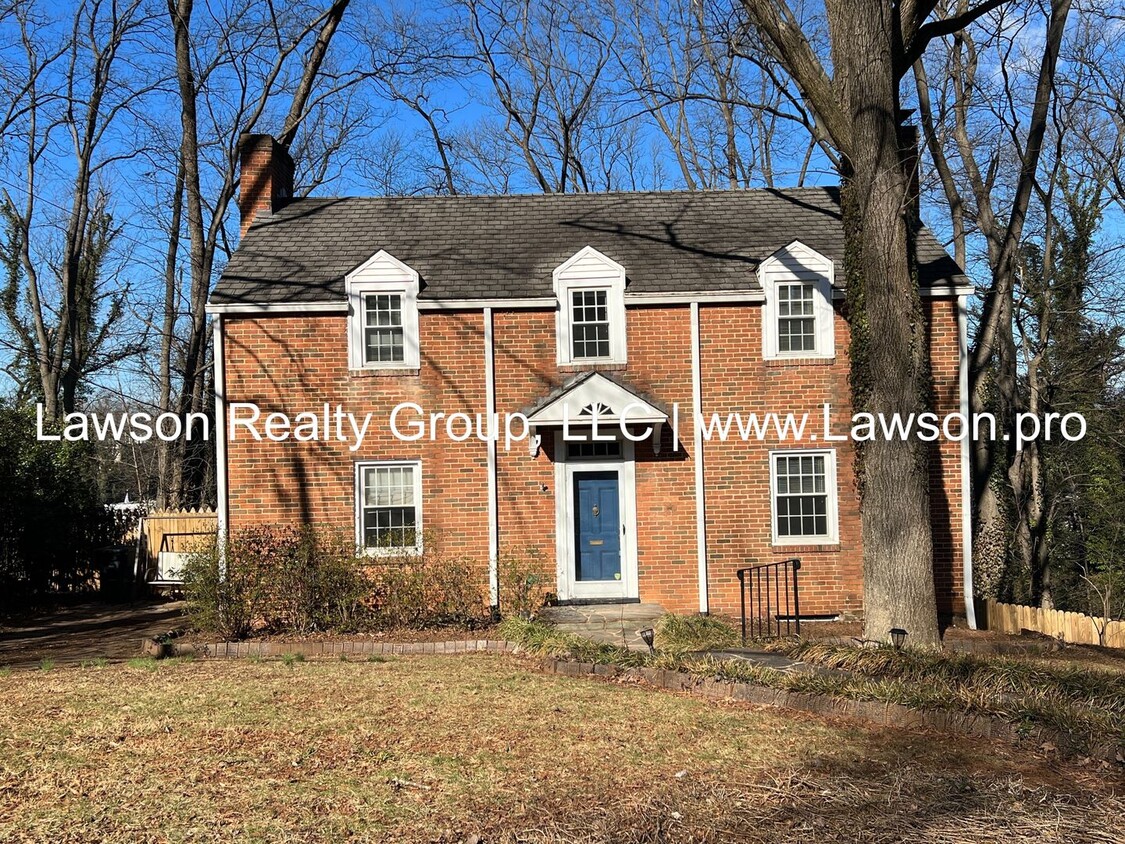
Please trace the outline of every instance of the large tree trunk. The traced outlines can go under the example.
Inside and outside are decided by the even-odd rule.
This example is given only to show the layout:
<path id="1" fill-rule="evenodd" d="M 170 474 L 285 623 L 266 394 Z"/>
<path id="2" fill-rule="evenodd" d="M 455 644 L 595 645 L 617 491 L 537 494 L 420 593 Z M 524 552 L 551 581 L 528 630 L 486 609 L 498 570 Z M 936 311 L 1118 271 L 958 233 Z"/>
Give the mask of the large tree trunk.
<path id="1" fill-rule="evenodd" d="M 853 399 L 856 411 L 901 415 L 904 419 L 927 410 L 929 383 L 928 335 L 913 267 L 914 196 L 899 145 L 899 98 L 893 51 L 896 23 L 893 8 L 881 0 L 834 0 L 828 4 L 836 79 L 852 128 L 852 142 L 846 162 L 843 209 L 849 254 L 847 286 L 851 341 Z M 861 510 L 864 559 L 865 638 L 885 641 L 891 628 L 905 628 L 912 646 L 936 647 L 940 642 L 934 585 L 927 445 L 916 439 L 876 438 L 860 447 Z"/>

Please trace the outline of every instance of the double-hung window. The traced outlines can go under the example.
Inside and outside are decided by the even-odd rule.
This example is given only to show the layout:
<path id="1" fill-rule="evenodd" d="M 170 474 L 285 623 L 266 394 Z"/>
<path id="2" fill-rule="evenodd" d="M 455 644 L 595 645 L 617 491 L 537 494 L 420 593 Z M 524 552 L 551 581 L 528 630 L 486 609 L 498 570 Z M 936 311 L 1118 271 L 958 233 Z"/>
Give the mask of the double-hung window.
<path id="1" fill-rule="evenodd" d="M 354 370 L 389 370 L 418 369 L 420 360 L 417 294 L 419 287 L 418 273 L 385 252 L 381 251 L 345 277 L 349 305 L 349 369 Z"/>
<path id="2" fill-rule="evenodd" d="M 421 465 L 417 462 L 357 463 L 356 491 L 358 540 L 361 547 L 373 552 L 417 551 L 422 548 L 421 491 Z"/>
<path id="3" fill-rule="evenodd" d="M 403 363 L 405 359 L 405 339 L 403 321 L 403 295 L 399 293 L 369 293 L 362 296 L 363 308 L 364 343 L 363 366 L 393 363 Z"/>
<path id="4" fill-rule="evenodd" d="M 608 311 L 608 290 L 586 290 L 571 291 L 571 327 L 572 359 L 576 361 L 588 359 L 606 359 L 610 357 L 610 344 L 611 328 Z"/>
<path id="5" fill-rule="evenodd" d="M 624 299 L 625 273 L 623 267 L 591 247 L 585 247 L 554 271 L 553 282 L 558 301 L 557 322 L 557 362 L 562 365 L 599 364 L 626 364 L 626 319 Z"/>
<path id="6" fill-rule="evenodd" d="M 812 282 L 799 283 L 780 283 L 776 286 L 778 327 L 778 352 L 785 353 L 816 352 L 816 342 L 815 286 Z"/>
<path id="7" fill-rule="evenodd" d="M 770 460 L 773 525 L 773 540 L 775 544 L 810 544 L 837 542 L 837 502 L 835 450 L 788 450 L 771 452 Z"/>

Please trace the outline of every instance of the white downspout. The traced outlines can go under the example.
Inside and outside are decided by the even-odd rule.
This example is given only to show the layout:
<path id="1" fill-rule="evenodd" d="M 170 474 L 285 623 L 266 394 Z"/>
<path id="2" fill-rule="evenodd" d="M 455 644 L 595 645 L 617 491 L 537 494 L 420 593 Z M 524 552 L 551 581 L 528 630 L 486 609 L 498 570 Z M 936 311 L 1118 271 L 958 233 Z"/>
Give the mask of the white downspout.
<path id="1" fill-rule="evenodd" d="M 491 307 L 485 307 L 483 311 L 485 355 L 486 417 L 490 433 L 487 439 L 488 511 L 489 525 L 489 574 L 490 604 L 495 611 L 499 611 L 499 538 L 497 480 L 497 431 L 491 429 L 496 412 L 495 401 L 494 353 L 493 330 L 493 312 Z"/>
<path id="2" fill-rule="evenodd" d="M 217 539 L 220 549 L 219 563 L 221 576 L 225 578 L 226 570 L 226 561 L 224 549 L 224 542 L 228 532 L 229 518 L 229 498 L 226 442 L 225 387 L 225 367 L 224 318 L 221 314 L 216 316 L 213 331 L 215 411 L 216 461 L 215 473 L 216 481 L 216 513 Z"/>
<path id="3" fill-rule="evenodd" d="M 691 322 L 693 432 L 694 486 L 696 509 L 696 547 L 699 589 L 699 610 L 701 614 L 709 614 L 707 548 L 702 428 L 698 423 L 702 416 L 701 352 L 699 302 L 693 301 L 690 306 Z"/>
<path id="4" fill-rule="evenodd" d="M 961 456 L 961 519 L 963 570 L 963 580 L 966 620 L 970 629 L 977 629 L 973 591 L 972 507 L 971 478 L 971 436 L 974 427 L 969 419 L 969 372 L 967 322 L 967 295 L 958 295 L 957 302 L 959 357 L 959 384 L 960 412 L 969 430 L 960 440 Z"/>

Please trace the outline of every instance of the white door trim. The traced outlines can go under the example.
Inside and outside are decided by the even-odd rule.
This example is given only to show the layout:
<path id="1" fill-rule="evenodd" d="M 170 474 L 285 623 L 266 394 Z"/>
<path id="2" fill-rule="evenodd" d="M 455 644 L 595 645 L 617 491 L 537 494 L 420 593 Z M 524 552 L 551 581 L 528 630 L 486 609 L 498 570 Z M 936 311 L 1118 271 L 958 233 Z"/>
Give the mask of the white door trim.
<path id="1" fill-rule="evenodd" d="M 634 444 L 627 440 L 622 439 L 622 457 L 615 459 L 581 460 L 567 461 L 566 443 L 558 430 L 555 434 L 555 482 L 557 579 L 559 599 L 573 601 L 587 599 L 639 599 L 638 564 L 636 518 L 636 480 Z M 621 547 L 621 581 L 614 581 L 581 583 L 575 579 L 575 553 L 574 472 L 617 471 L 622 526 Z"/>

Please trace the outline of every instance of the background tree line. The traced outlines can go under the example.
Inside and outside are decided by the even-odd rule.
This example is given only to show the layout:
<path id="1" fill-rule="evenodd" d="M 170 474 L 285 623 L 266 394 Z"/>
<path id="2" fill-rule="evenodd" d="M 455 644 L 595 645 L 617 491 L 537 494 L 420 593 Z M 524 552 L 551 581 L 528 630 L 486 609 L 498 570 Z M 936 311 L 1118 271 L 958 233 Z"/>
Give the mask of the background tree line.
<path id="1" fill-rule="evenodd" d="M 0 3 L 0 141 L 0 360 L 5 409 L 17 420 L 36 401 L 56 420 L 74 409 L 207 412 L 214 396 L 206 294 L 237 241 L 237 140 L 242 131 L 269 131 L 288 145 L 297 164 L 297 192 L 404 194 L 783 187 L 858 178 L 862 144 L 846 114 L 860 94 L 845 34 L 863 22 L 859 4 L 765 0 L 597 0 L 564 6 L 527 0 L 448 0 L 261 3 L 250 0 L 91 0 L 62 4 L 23 1 Z M 921 217 L 943 237 L 981 292 L 973 302 L 971 344 L 972 406 L 1011 421 L 1018 412 L 1083 412 L 1091 429 L 1083 443 L 1043 442 L 1019 453 L 1003 442 L 976 444 L 973 459 L 978 594 L 1082 609 L 1125 602 L 1125 564 L 1120 533 L 1125 509 L 1125 410 L 1120 272 L 1125 149 L 1125 17 L 1111 0 L 941 0 L 899 0 L 887 29 L 888 103 L 911 110 L 921 133 Z M 95 480 L 98 498 L 130 496 L 174 506 L 214 503 L 213 454 L 208 445 L 146 443 L 76 448 L 70 458 Z M 18 456 L 34 446 L 15 423 L 5 428 L 3 448 Z"/>

